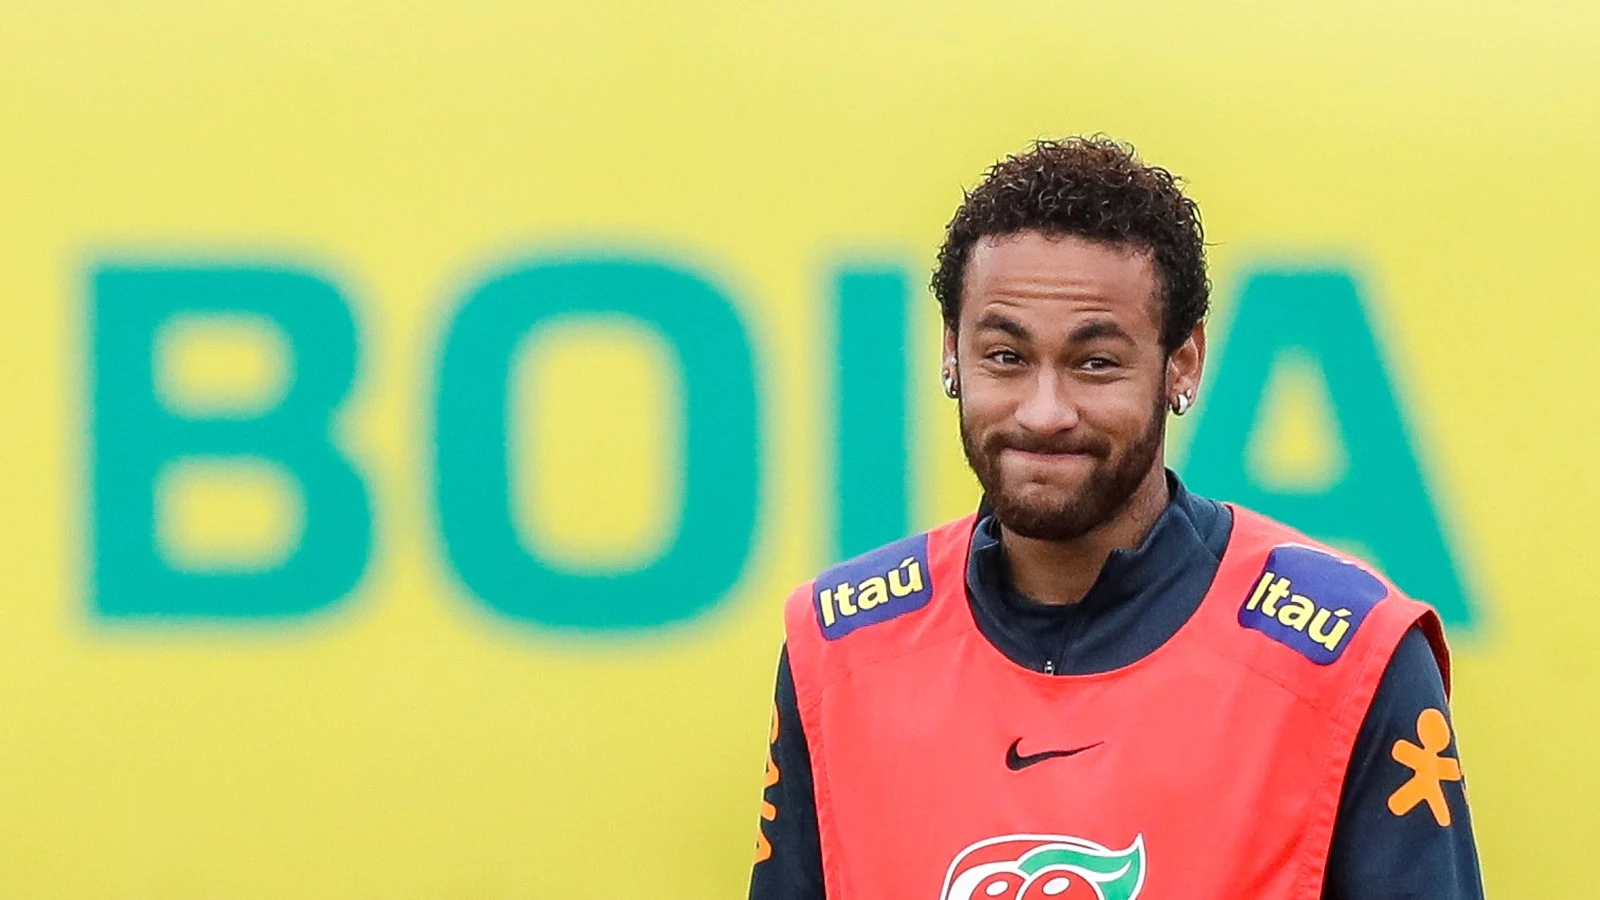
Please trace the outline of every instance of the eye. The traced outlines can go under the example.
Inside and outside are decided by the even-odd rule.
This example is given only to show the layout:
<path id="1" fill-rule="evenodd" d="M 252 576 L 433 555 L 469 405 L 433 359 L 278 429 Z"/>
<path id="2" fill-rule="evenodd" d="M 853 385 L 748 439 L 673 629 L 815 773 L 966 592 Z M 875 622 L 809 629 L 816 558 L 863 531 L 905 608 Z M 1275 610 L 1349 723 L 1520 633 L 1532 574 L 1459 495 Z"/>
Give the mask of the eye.
<path id="1" fill-rule="evenodd" d="M 1093 371 L 1106 371 L 1117 367 L 1118 363 L 1114 360 L 1108 357 L 1102 356 L 1094 356 L 1084 361 L 1083 368 Z"/>
<path id="2" fill-rule="evenodd" d="M 1023 361 L 1022 357 L 1018 354 L 1010 350 L 1001 349 L 989 352 L 985 358 L 1001 366 L 1011 366 L 1020 365 Z"/>

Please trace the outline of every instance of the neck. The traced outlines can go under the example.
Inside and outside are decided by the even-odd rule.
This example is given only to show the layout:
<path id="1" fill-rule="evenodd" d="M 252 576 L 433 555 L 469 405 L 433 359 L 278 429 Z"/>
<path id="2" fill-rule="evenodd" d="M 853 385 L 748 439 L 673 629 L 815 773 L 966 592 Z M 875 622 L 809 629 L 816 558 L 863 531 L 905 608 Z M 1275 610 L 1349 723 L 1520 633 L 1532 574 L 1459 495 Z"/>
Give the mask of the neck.
<path id="1" fill-rule="evenodd" d="M 1078 602 L 1089 592 L 1112 550 L 1138 547 L 1169 502 L 1164 466 L 1158 461 L 1121 510 L 1113 517 L 1080 537 L 1064 541 L 1041 540 L 1020 536 L 1001 526 L 1002 541 L 1014 586 L 1026 597 L 1043 604 L 1066 605 Z"/>

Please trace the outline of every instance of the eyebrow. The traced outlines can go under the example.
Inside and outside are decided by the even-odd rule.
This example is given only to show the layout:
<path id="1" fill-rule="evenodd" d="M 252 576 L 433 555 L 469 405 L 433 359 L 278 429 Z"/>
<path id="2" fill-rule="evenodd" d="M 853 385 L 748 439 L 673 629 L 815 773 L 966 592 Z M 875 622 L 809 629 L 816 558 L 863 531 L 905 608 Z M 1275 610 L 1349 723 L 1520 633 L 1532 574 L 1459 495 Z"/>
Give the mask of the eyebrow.
<path id="1" fill-rule="evenodd" d="M 1074 328 L 1069 335 L 1069 340 L 1075 343 L 1087 342 L 1103 338 L 1113 338 L 1133 343 L 1133 338 L 1122 326 L 1110 319 L 1097 319 L 1082 324 Z"/>
<path id="2" fill-rule="evenodd" d="M 1080 324 L 1068 334 L 1068 340 L 1073 343 L 1083 343 L 1106 338 L 1116 339 L 1131 343 L 1135 340 L 1121 325 L 1110 319 L 1101 318 Z M 1020 341 L 1030 341 L 1033 337 L 1030 331 L 1020 323 L 1004 315 L 991 311 L 983 314 L 974 325 L 979 330 L 993 330 L 1002 332 Z"/>
<path id="3" fill-rule="evenodd" d="M 1020 341 L 1031 341 L 1032 335 L 1024 326 L 1012 319 L 991 311 L 983 314 L 975 323 L 975 327 L 979 330 L 996 330 L 1007 334 Z"/>

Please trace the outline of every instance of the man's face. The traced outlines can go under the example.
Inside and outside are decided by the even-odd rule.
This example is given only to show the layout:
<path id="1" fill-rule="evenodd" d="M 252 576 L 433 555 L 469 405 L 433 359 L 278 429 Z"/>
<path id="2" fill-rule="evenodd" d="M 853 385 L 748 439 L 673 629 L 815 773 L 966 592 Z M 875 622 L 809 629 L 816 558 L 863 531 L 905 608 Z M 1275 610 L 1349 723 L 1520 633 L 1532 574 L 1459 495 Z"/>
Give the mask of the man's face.
<path id="1" fill-rule="evenodd" d="M 1069 540 L 1081 536 L 1115 516 L 1147 477 L 1160 477 L 1170 363 L 1160 343 L 1158 279 L 1150 255 L 1121 246 L 1028 232 L 978 241 L 968 262 L 957 332 L 946 332 L 946 356 L 955 358 L 960 384 L 961 429 L 965 452 L 1001 523 L 1017 535 L 1046 540 Z M 1176 357 L 1194 356 L 1198 333 Z"/>

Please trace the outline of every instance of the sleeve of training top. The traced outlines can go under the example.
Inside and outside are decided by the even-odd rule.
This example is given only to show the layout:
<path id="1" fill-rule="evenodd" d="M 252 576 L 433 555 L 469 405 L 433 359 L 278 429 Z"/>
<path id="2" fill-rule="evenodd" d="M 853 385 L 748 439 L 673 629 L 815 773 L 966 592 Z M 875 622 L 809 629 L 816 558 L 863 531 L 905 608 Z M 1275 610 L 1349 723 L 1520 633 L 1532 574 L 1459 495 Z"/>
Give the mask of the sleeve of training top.
<path id="1" fill-rule="evenodd" d="M 1414 627 L 1401 640 L 1384 673 L 1357 738 L 1344 784 L 1331 845 L 1323 900 L 1399 900 L 1404 897 L 1431 900 L 1483 900 L 1483 889 L 1460 763 L 1441 675 L 1425 635 Z"/>
<path id="2" fill-rule="evenodd" d="M 755 864 L 753 868 L 749 896 L 750 900 L 825 900 L 820 841 L 809 750 L 800 717 L 792 672 L 785 647 L 780 653 L 776 680 L 775 699 Z"/>

